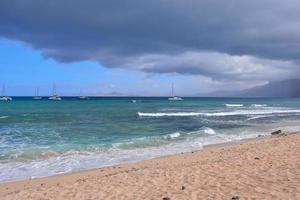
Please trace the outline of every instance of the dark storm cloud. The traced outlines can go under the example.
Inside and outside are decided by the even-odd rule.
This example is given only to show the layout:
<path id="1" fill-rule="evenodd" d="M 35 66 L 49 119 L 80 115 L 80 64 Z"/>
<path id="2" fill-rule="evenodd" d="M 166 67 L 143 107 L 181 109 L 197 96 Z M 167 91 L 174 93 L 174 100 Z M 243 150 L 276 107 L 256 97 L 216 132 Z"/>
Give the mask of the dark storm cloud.
<path id="1" fill-rule="evenodd" d="M 108 67 L 124 67 L 142 70 L 148 72 L 168 73 L 173 72 L 184 74 L 200 74 L 215 78 L 232 78 L 247 79 L 252 78 L 263 79 L 264 75 L 256 73 L 267 73 L 266 70 L 275 69 L 274 77 L 278 77 L 282 72 L 287 78 L 296 75 L 292 72 L 299 72 L 296 64 L 300 57 L 300 3 L 296 0 L 281 1 L 277 0 L 228 0 L 224 1 L 216 0 L 153 0 L 149 1 L 135 0 L 118 1 L 114 0 L 107 1 L 97 0 L 59 0 L 55 1 L 31 0 L 0 0 L 0 36 L 15 40 L 20 40 L 41 51 L 45 57 L 51 57 L 63 62 L 68 62 L 86 60 L 96 60 Z M 222 62 L 216 60 L 216 55 Z"/>

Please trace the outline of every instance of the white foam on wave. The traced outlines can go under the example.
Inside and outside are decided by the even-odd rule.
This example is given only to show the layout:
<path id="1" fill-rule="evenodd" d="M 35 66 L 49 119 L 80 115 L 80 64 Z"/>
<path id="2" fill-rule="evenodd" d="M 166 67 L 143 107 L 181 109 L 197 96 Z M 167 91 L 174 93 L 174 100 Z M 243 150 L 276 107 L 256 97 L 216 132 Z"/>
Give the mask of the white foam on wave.
<path id="1" fill-rule="evenodd" d="M 204 133 L 211 135 L 215 135 L 216 133 L 213 129 L 208 127 L 204 127 Z"/>
<path id="2" fill-rule="evenodd" d="M 266 107 L 268 105 L 264 104 L 252 104 L 251 107 Z"/>
<path id="3" fill-rule="evenodd" d="M 203 133 L 209 135 L 215 135 L 216 133 L 217 132 L 213 129 L 208 127 L 203 126 L 205 127 L 202 127 L 199 129 L 195 131 L 188 132 L 185 134 L 190 135 L 203 135 Z"/>
<path id="4" fill-rule="evenodd" d="M 227 107 L 243 107 L 245 105 L 241 104 L 223 104 Z"/>
<path id="5" fill-rule="evenodd" d="M 173 133 L 172 133 L 163 137 L 166 139 L 170 139 L 177 138 L 181 136 L 180 132 L 175 132 Z"/>
<path id="6" fill-rule="evenodd" d="M 189 112 L 176 112 L 170 113 L 172 112 L 168 113 L 146 113 L 138 112 L 138 115 L 141 117 L 156 117 L 171 116 L 195 116 L 202 115 L 205 113 Z"/>
<path id="7" fill-rule="evenodd" d="M 4 119 L 9 117 L 8 116 L 0 116 L 0 119 Z"/>
<path id="8" fill-rule="evenodd" d="M 180 112 L 160 113 L 146 113 L 138 112 L 138 115 L 141 117 L 178 117 L 197 116 L 226 116 L 245 115 L 257 115 L 276 114 L 291 114 L 300 113 L 300 110 L 235 110 L 237 111 L 225 112 L 206 113 L 198 112 Z"/>
<path id="9" fill-rule="evenodd" d="M 263 118 L 272 117 L 269 115 L 260 115 L 258 116 L 254 116 L 247 119 L 248 121 L 251 120 L 259 119 Z"/>

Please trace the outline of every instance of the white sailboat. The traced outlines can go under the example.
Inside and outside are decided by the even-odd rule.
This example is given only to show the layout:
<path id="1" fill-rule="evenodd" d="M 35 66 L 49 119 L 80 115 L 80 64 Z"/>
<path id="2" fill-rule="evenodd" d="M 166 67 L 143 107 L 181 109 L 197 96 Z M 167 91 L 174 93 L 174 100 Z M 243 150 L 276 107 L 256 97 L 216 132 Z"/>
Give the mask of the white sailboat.
<path id="1" fill-rule="evenodd" d="M 32 98 L 35 100 L 39 100 L 43 98 L 40 96 L 39 95 L 39 89 L 38 86 L 35 90 L 35 96 Z"/>
<path id="2" fill-rule="evenodd" d="M 184 99 L 178 96 L 174 96 L 174 85 L 172 82 L 172 92 L 171 96 L 173 97 L 168 98 L 168 100 L 173 101 L 180 101 Z"/>
<path id="3" fill-rule="evenodd" d="M 56 85 L 54 83 L 53 88 L 53 95 L 47 99 L 52 100 L 59 101 L 63 99 L 57 95 L 56 89 Z"/>
<path id="4" fill-rule="evenodd" d="M 13 99 L 11 97 L 7 96 L 6 97 L 5 84 L 3 84 L 2 89 L 2 94 L 1 95 L 3 96 L 0 97 L 0 101 L 10 101 Z"/>
<path id="5" fill-rule="evenodd" d="M 82 95 L 82 90 L 80 90 L 80 94 L 79 99 L 83 100 L 87 100 L 90 99 L 86 96 Z"/>
<path id="6" fill-rule="evenodd" d="M 86 96 L 80 96 L 79 98 L 82 100 L 85 100 L 90 99 Z"/>

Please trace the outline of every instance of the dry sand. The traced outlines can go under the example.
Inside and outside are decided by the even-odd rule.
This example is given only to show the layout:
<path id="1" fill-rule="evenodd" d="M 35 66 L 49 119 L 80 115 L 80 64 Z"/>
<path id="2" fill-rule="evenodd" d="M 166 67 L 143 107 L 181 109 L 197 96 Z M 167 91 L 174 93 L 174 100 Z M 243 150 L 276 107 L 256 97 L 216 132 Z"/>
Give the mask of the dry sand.
<path id="1" fill-rule="evenodd" d="M 119 199 L 130 199 L 134 200 L 151 199 L 162 199 L 168 196 L 171 200 L 178 199 L 230 199 L 236 195 L 243 199 L 300 199 L 300 134 L 289 134 L 262 138 L 224 145 L 217 145 L 208 147 L 196 152 L 142 161 L 135 163 L 76 173 L 32 180 L 20 181 L 0 184 L 0 199 Z"/>

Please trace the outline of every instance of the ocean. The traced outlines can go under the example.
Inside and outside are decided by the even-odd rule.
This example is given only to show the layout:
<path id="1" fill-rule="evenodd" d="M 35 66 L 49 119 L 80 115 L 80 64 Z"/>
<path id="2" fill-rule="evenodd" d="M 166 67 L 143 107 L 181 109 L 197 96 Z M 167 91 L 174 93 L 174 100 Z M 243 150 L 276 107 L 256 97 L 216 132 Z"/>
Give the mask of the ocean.
<path id="1" fill-rule="evenodd" d="M 166 98 L 158 97 L 101 97 L 82 100 L 75 98 L 65 98 L 61 101 L 39 100 L 33 100 L 29 98 L 19 97 L 10 102 L 0 101 L 0 182 L 48 176 L 65 173 L 97 168 L 173 154 L 201 149 L 205 145 L 257 137 L 259 135 L 266 135 L 275 130 L 280 129 L 290 132 L 300 130 L 300 99 L 268 99 L 246 98 L 186 98 L 182 101 L 170 101 Z"/>

